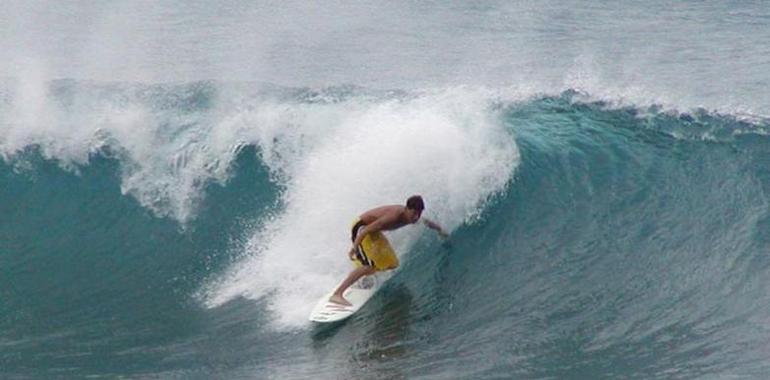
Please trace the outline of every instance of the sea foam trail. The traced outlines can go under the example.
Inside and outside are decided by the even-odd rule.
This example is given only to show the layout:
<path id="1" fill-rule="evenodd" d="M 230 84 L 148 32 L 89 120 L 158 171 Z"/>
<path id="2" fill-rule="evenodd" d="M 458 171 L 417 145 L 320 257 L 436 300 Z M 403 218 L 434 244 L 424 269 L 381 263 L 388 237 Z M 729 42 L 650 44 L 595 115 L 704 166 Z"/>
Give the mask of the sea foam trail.
<path id="1" fill-rule="evenodd" d="M 422 194 L 428 204 L 425 215 L 440 222 L 449 230 L 478 215 L 488 197 L 506 188 L 519 161 L 519 153 L 513 138 L 499 121 L 485 93 L 456 89 L 399 100 L 371 101 L 352 100 L 331 104 L 277 104 L 242 115 L 244 124 L 266 126 L 257 140 L 265 162 L 281 175 L 284 181 L 283 208 L 264 228 L 256 231 L 244 249 L 244 258 L 205 290 L 206 303 L 213 308 L 237 297 L 260 299 L 269 296 L 267 305 L 278 328 L 290 328 L 303 325 L 314 302 L 344 276 L 351 267 L 344 256 L 349 244 L 349 227 L 354 218 L 366 209 L 383 204 L 401 203 L 411 194 Z M 389 234 L 397 251 L 404 255 L 421 232 L 421 228 L 408 228 Z"/>

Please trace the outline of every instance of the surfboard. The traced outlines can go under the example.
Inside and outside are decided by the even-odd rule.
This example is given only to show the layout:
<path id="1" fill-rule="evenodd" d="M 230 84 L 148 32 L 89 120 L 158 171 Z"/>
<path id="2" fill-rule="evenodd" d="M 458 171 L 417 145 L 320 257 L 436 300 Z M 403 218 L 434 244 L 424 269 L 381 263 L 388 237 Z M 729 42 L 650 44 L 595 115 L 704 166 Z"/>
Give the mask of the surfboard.
<path id="1" fill-rule="evenodd" d="M 338 322 L 346 319 L 362 308 L 367 301 L 373 296 L 380 287 L 384 279 L 378 278 L 379 274 L 374 274 L 363 278 L 352 285 L 343 293 L 343 297 L 351 303 L 351 306 L 341 305 L 333 302 L 329 302 L 329 298 L 337 288 L 339 284 L 327 294 L 319 300 L 309 316 L 309 320 L 313 322 L 324 323 Z"/>

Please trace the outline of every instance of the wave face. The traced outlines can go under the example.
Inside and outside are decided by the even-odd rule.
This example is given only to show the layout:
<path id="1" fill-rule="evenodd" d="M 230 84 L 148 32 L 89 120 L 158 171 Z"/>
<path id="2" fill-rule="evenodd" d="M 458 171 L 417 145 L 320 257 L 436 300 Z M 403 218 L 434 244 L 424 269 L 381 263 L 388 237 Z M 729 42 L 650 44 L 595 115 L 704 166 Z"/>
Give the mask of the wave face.
<path id="1" fill-rule="evenodd" d="M 440 378 L 548 377 L 567 378 L 625 377 L 632 378 L 759 377 L 767 371 L 768 259 L 768 124 L 702 111 L 679 113 L 653 108 L 626 107 L 595 101 L 575 91 L 511 102 L 486 92 L 458 89 L 427 93 L 379 93 L 348 87 L 319 91 L 284 89 L 243 93 L 229 106 L 211 107 L 208 99 L 238 92 L 224 84 L 204 83 L 166 87 L 103 87 L 69 82 L 51 84 L 59 104 L 85 104 L 105 121 L 89 138 L 50 140 L 46 134 L 6 125 L 0 192 L 3 269 L 2 342 L 3 371 L 12 376 L 127 375 L 141 377 L 305 377 L 317 372 L 326 377 L 394 376 Z M 402 267 L 360 314 L 341 326 L 314 328 L 304 321 L 314 302 L 346 274 L 347 226 L 359 211 L 380 203 L 395 203 L 413 192 L 425 195 L 430 215 L 453 232 L 448 244 L 416 227 L 390 234 L 402 258 Z M 156 126 L 148 136 L 118 135 L 125 124 L 109 120 L 149 103 L 156 107 L 142 111 Z M 126 102 L 118 110 L 103 105 L 117 98 Z M 74 93 L 93 102 L 65 102 Z"/>
<path id="2" fill-rule="evenodd" d="M 0 16 L 0 305 L 0 373 L 2 378 L 260 378 L 489 379 L 493 378 L 764 379 L 770 371 L 770 298 L 768 291 L 770 232 L 770 98 L 768 94 L 770 15 L 763 3 L 581 4 L 559 2 L 462 4 L 330 2 L 318 7 L 291 1 L 266 7 L 249 3 L 105 3 L 83 8 L 74 3 L 10 1 Z M 366 307 L 342 325 L 313 326 L 305 320 L 314 303 L 351 270 L 345 257 L 352 219 L 370 207 L 403 202 L 410 194 L 424 195 L 427 215 L 452 233 L 448 242 L 420 226 L 388 233 L 402 264 Z"/>

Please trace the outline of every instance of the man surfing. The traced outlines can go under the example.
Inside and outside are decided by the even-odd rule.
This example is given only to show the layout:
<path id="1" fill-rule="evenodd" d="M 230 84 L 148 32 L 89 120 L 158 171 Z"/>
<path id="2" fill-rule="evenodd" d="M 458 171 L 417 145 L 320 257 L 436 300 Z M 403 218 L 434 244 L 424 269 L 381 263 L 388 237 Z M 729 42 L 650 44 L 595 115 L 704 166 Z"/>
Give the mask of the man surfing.
<path id="1" fill-rule="evenodd" d="M 348 253 L 349 257 L 357 266 L 337 288 L 328 301 L 347 306 L 352 306 L 343 296 L 345 290 L 363 276 L 370 275 L 378 271 L 390 270 L 396 268 L 399 262 L 389 242 L 382 232 L 394 230 L 418 222 L 425 207 L 422 197 L 417 194 L 408 198 L 405 206 L 399 205 L 388 205 L 375 208 L 361 214 L 354 224 L 351 231 L 352 247 Z M 436 223 L 426 218 L 422 218 L 424 225 L 436 231 L 444 238 L 448 237 L 447 233 Z"/>

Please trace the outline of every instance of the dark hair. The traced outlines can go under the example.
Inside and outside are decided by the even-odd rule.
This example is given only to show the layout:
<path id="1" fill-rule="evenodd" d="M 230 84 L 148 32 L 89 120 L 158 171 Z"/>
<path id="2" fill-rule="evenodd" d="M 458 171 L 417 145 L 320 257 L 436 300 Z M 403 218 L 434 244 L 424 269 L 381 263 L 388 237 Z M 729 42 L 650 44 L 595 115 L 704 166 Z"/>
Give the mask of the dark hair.
<path id="1" fill-rule="evenodd" d="M 415 195 L 408 198 L 406 204 L 406 208 L 408 209 L 412 209 L 420 211 L 424 210 L 425 207 L 424 204 L 422 197 L 418 195 Z"/>

